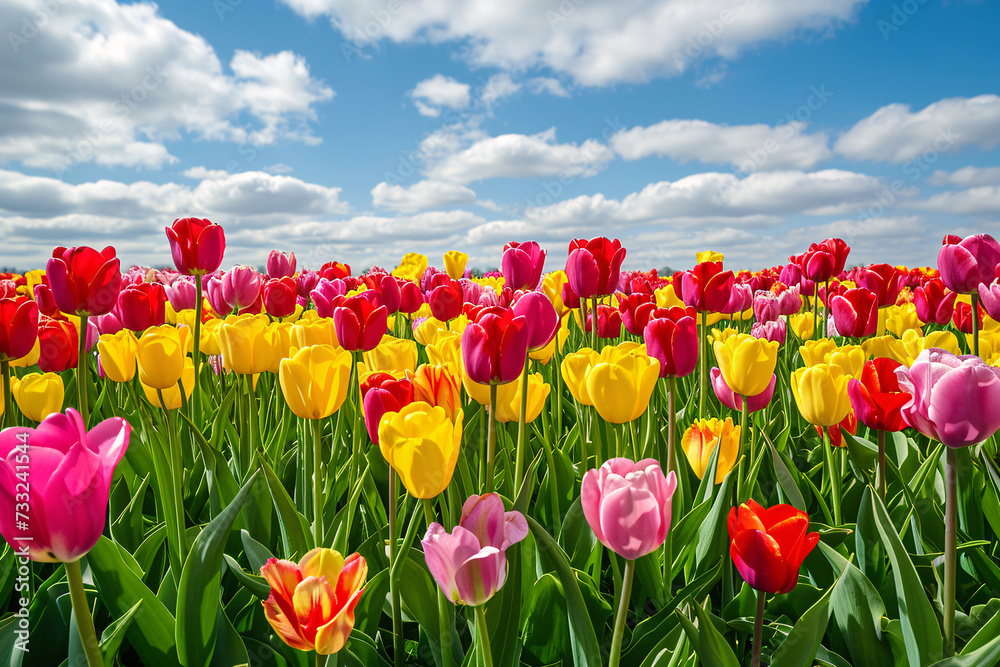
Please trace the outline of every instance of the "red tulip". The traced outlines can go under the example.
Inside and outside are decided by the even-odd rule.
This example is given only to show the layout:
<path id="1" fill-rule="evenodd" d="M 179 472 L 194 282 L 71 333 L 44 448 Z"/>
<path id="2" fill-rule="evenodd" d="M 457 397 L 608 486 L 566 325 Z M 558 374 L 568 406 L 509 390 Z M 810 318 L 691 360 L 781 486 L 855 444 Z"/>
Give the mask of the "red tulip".
<path id="1" fill-rule="evenodd" d="M 843 436 L 844 432 L 854 435 L 857 433 L 858 421 L 853 408 L 839 424 L 832 425 L 826 428 L 830 441 L 831 446 L 836 447 L 844 447 Z M 823 434 L 823 427 L 817 425 L 814 427 L 818 435 L 822 438 Z"/>
<path id="2" fill-rule="evenodd" d="M 378 345 L 387 331 L 387 311 L 385 306 L 376 306 L 362 294 L 344 299 L 339 307 L 335 309 L 333 315 L 335 328 L 338 340 L 343 348 L 350 351 L 370 351 Z"/>
<path id="3" fill-rule="evenodd" d="M 831 238 L 819 243 L 813 243 L 801 257 L 800 264 L 804 276 L 808 279 L 815 282 L 826 282 L 831 278 L 839 275 L 844 269 L 850 249 L 844 241 L 840 239 Z"/>
<path id="4" fill-rule="evenodd" d="M 842 295 L 833 296 L 831 306 L 831 312 L 837 330 L 842 336 L 863 337 L 875 333 L 878 325 L 878 310 L 877 299 L 874 293 L 864 288 L 856 288 L 845 291 Z"/>
<path id="5" fill-rule="evenodd" d="M 898 269 L 888 264 L 883 263 L 857 269 L 855 281 L 859 287 L 866 288 L 874 293 L 879 308 L 895 305 L 899 294 L 901 275 Z"/>
<path id="6" fill-rule="evenodd" d="M 547 252 L 539 247 L 538 243 L 531 241 L 523 243 L 511 242 L 505 245 L 501 262 L 501 268 L 505 281 L 505 285 L 514 290 L 522 289 L 527 290 L 533 290 L 537 288 L 540 281 Z"/>
<path id="7" fill-rule="evenodd" d="M 262 296 L 265 310 L 273 317 L 287 317 L 295 312 L 297 301 L 297 290 L 295 280 L 288 276 L 277 279 L 270 279 L 264 285 Z"/>
<path id="8" fill-rule="evenodd" d="M 464 302 L 464 296 L 461 283 L 457 280 L 448 278 L 446 274 L 438 274 L 445 275 L 446 280 L 429 291 L 426 296 L 433 316 L 438 320 L 446 322 L 456 318 L 461 315 Z"/>
<path id="9" fill-rule="evenodd" d="M 512 309 L 515 316 L 524 316 L 528 324 L 529 333 L 528 350 L 535 351 L 543 349 L 551 342 L 558 332 L 560 325 L 560 318 L 551 302 L 542 292 L 518 292 L 517 296 L 512 305 Z"/>
<path id="10" fill-rule="evenodd" d="M 957 293 L 947 289 L 941 279 L 933 279 L 918 287 L 914 291 L 914 300 L 917 316 L 922 322 L 945 325 L 951 320 Z"/>
<path id="11" fill-rule="evenodd" d="M 660 364 L 660 377 L 683 377 L 693 372 L 697 365 L 699 344 L 696 320 L 696 313 L 693 308 L 672 307 L 668 309 L 655 309 L 643 333 L 648 355 L 658 360 Z"/>
<path id="12" fill-rule="evenodd" d="M 466 371 L 472 381 L 482 384 L 503 384 L 517 379 L 523 371 L 529 339 L 529 327 L 524 316 L 516 316 L 512 310 L 496 307 L 487 307 L 472 312 L 470 318 L 475 317 L 464 330 L 461 343 L 462 355 Z"/>
<path id="13" fill-rule="evenodd" d="M 419 287 L 414 281 L 398 281 L 400 285 L 400 312 L 408 314 L 416 312 L 425 302 L 424 296 Z"/>
<path id="14" fill-rule="evenodd" d="M 885 431 L 902 431 L 907 425 L 900 410 L 913 396 L 901 390 L 895 370 L 903 365 L 892 359 L 879 357 L 866 362 L 863 367 L 860 380 L 851 378 L 848 385 L 848 392 L 851 403 L 858 420 L 870 428 Z"/>
<path id="15" fill-rule="evenodd" d="M 364 417 L 367 430 L 373 443 L 379 446 L 378 430 L 381 419 L 386 413 L 397 412 L 414 400 L 414 387 L 409 379 L 400 380 L 388 373 L 377 372 L 369 375 L 361 385 L 361 392 L 364 411 Z"/>
<path id="16" fill-rule="evenodd" d="M 181 218 L 165 229 L 175 265 L 180 272 L 191 275 L 199 275 L 216 272 L 221 264 L 225 249 L 225 239 L 222 227 L 213 223 L 206 219 L 190 218 Z"/>
<path id="17" fill-rule="evenodd" d="M 970 334 L 973 332 L 972 319 L 972 309 L 970 304 L 965 302 L 956 302 L 955 305 L 952 319 L 955 326 L 963 333 Z M 977 308 L 978 320 L 978 328 L 982 331 L 984 320 L 984 314 L 982 306 Z"/>
<path id="18" fill-rule="evenodd" d="M 13 298 L 0 298 L 0 358 L 11 359 L 18 359 L 27 355 L 33 347 L 38 337 L 38 326 L 39 314 L 37 304 L 23 295 Z"/>
<path id="19" fill-rule="evenodd" d="M 58 372 L 77 367 L 79 338 L 76 328 L 69 321 L 42 317 L 38 326 L 38 337 L 40 349 L 39 368 L 44 372 Z"/>
<path id="20" fill-rule="evenodd" d="M 609 305 L 599 304 L 597 312 L 597 334 L 599 338 L 609 339 L 610 338 L 617 338 L 621 335 L 622 323 L 622 315 L 617 309 Z M 585 324 L 585 331 L 589 333 L 592 329 L 593 321 L 593 314 L 588 312 Z"/>
<path id="21" fill-rule="evenodd" d="M 599 237 L 589 240 L 577 239 L 570 242 L 566 268 L 568 282 L 575 294 L 582 298 L 611 295 L 618 286 L 621 265 L 627 253 L 618 239 L 613 240 L 603 237 Z"/>
<path id="22" fill-rule="evenodd" d="M 164 287 L 157 283 L 140 283 L 127 286 L 119 295 L 117 313 L 122 326 L 135 332 L 140 332 L 150 327 L 163 325 L 165 320 L 167 296 Z"/>
<path id="23" fill-rule="evenodd" d="M 366 278 L 366 283 L 369 284 L 377 305 L 385 305 L 388 314 L 392 315 L 396 313 L 400 310 L 401 300 L 401 294 L 399 285 L 395 277 L 385 273 L 370 273 Z"/>
<path id="24" fill-rule="evenodd" d="M 972 235 L 956 243 L 953 236 L 946 237 L 938 255 L 938 268 L 941 273 L 941 278 L 945 285 L 956 292 L 970 294 L 977 292 L 979 285 L 991 283 L 996 277 L 996 270 L 1000 264 L 1000 244 L 989 234 Z"/>
<path id="25" fill-rule="evenodd" d="M 575 310 L 580 308 L 581 298 L 572 288 L 568 282 L 563 284 L 561 291 L 561 298 L 565 307 L 570 310 Z"/>
<path id="26" fill-rule="evenodd" d="M 722 262 L 703 262 L 695 266 L 691 271 L 683 273 L 682 284 L 682 298 L 685 305 L 693 307 L 696 311 L 704 313 L 715 313 L 722 312 L 727 306 L 731 297 L 735 278 L 732 271 L 722 271 Z"/>
<path id="27" fill-rule="evenodd" d="M 53 256 L 46 264 L 46 274 L 55 302 L 62 312 L 80 315 L 101 315 L 107 313 L 116 305 L 122 282 L 119 261 L 115 254 L 115 249 L 110 246 L 99 252 L 92 248 L 83 246 L 71 248 L 58 247 L 53 250 Z"/>
<path id="28" fill-rule="evenodd" d="M 351 266 L 335 261 L 331 261 L 324 264 L 319 271 L 320 276 L 329 280 L 339 279 L 343 279 L 351 276 Z"/>
<path id="29" fill-rule="evenodd" d="M 807 533 L 809 522 L 808 514 L 783 503 L 767 509 L 750 499 L 738 508 L 732 508 L 728 517 L 728 531 L 730 539 L 730 555 L 737 569 L 748 584 L 756 590 L 774 594 L 789 593 L 797 583 L 800 567 L 805 558 L 817 544 L 820 536 L 817 532 Z"/>
<path id="30" fill-rule="evenodd" d="M 645 293 L 634 293 L 624 297 L 620 296 L 618 308 L 621 314 L 622 321 L 627 331 L 637 336 L 642 335 L 653 313 L 656 309 L 655 297 L 651 294 Z"/>
<path id="31" fill-rule="evenodd" d="M 286 254 L 276 250 L 272 250 L 268 256 L 266 264 L 266 271 L 268 276 L 273 279 L 284 277 L 293 277 L 296 272 L 296 266 L 297 264 L 294 252 Z"/>
<path id="32" fill-rule="evenodd" d="M 40 314 L 51 317 L 55 317 L 59 315 L 59 308 L 49 287 L 47 284 L 39 284 L 34 286 L 34 297 Z"/>

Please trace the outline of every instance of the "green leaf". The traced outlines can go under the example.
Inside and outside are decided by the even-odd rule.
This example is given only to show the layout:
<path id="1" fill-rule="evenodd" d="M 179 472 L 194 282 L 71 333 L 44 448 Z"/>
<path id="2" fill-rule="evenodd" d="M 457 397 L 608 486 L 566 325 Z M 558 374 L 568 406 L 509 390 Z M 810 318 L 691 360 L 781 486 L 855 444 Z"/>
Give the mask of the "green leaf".
<path id="1" fill-rule="evenodd" d="M 280 481 L 266 461 L 261 460 L 260 465 L 264 472 L 264 477 L 271 494 L 272 499 L 278 518 L 284 549 L 284 557 L 293 560 L 302 556 L 309 550 L 308 544 L 305 518 L 296 510 L 291 498 Z"/>
<path id="2" fill-rule="evenodd" d="M 556 663 L 561 657 L 569 654 L 570 648 L 568 639 L 569 633 L 566 602 L 562 587 L 557 577 L 549 572 L 541 576 L 532 587 L 531 597 L 526 601 L 522 615 L 522 636 L 524 648 L 542 664 Z"/>
<path id="3" fill-rule="evenodd" d="M 246 572 L 238 562 L 227 554 L 224 554 L 224 560 L 230 570 L 240 583 L 249 590 L 251 594 L 262 600 L 266 600 L 270 594 L 270 586 L 263 577 Z"/>
<path id="4" fill-rule="evenodd" d="M 675 610 L 682 626 L 703 665 L 711 665 L 715 667 L 740 667 L 739 662 L 732 649 L 715 626 L 711 618 L 711 614 L 693 601 L 692 605 L 697 622 L 697 626 L 679 610 Z"/>
<path id="5" fill-rule="evenodd" d="M 218 617 L 220 606 L 220 584 L 224 550 L 231 528 L 257 478 L 256 471 L 222 513 L 210 522 L 194 541 L 183 568 L 178 586 L 176 636 L 178 656 L 181 664 L 187 667 L 201 667 L 210 664 L 219 630 Z"/>
<path id="6" fill-rule="evenodd" d="M 919 577 L 880 498 L 875 494 L 870 495 L 876 525 L 886 548 L 892 565 L 903 636 L 905 640 L 906 652 L 911 665 L 928 665 L 941 658 L 943 653 L 942 634 L 932 607 L 925 593 Z"/>
<path id="7" fill-rule="evenodd" d="M 990 642 L 971 652 L 965 651 L 960 655 L 953 656 L 935 663 L 932 667 L 984 667 L 988 665 L 995 665 L 1000 664 L 1000 636 L 995 636 Z"/>
<path id="8" fill-rule="evenodd" d="M 827 589 L 826 593 L 800 617 L 782 643 L 772 655 L 772 664 L 790 667 L 808 667 L 812 665 L 826 631 L 831 612 L 830 605 L 831 594 L 837 587 L 836 583 L 833 587 Z"/>
<path id="9" fill-rule="evenodd" d="M 764 438 L 767 443 L 771 455 L 772 467 L 777 481 L 790 504 L 802 511 L 806 511 L 806 507 L 805 502 L 792 474 L 786 465 L 782 455 L 779 454 L 775 447 L 765 434 Z"/>
<path id="10" fill-rule="evenodd" d="M 133 620 L 126 631 L 129 642 L 147 667 L 174 666 L 178 664 L 175 642 L 175 622 L 173 617 L 152 591 L 148 589 L 134 571 L 139 569 L 131 556 L 103 535 L 87 557 L 101 600 L 112 616 L 117 618 L 124 616 L 142 599 L 142 604 L 134 614 Z"/>
<path id="11" fill-rule="evenodd" d="M 103 631 L 100 643 L 100 648 L 103 655 L 106 667 L 113 667 L 117 653 L 135 614 L 143 603 L 143 599 L 139 599 L 124 615 L 118 618 Z"/>
<path id="12" fill-rule="evenodd" d="M 732 505 L 730 498 L 730 487 L 734 474 L 731 470 L 725 477 L 716 494 L 715 499 L 708 517 L 700 527 L 697 544 L 695 551 L 695 562 L 698 566 L 698 574 L 703 573 L 717 562 L 718 557 L 727 551 L 728 534 L 726 526 L 727 517 Z"/>

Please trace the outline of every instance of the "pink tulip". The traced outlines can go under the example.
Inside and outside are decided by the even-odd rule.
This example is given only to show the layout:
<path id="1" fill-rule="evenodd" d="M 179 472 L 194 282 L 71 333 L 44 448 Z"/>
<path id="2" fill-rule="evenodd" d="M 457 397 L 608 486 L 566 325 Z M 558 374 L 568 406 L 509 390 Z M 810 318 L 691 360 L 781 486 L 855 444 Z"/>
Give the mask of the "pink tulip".
<path id="1" fill-rule="evenodd" d="M 719 368 L 713 367 L 710 372 L 711 383 L 716 396 L 723 405 L 735 411 L 742 411 L 743 397 L 735 394 L 725 381 Z M 759 394 L 746 398 L 748 413 L 756 412 L 765 408 L 771 402 L 776 382 L 776 376 L 772 375 L 772 379 L 766 388 Z"/>
<path id="2" fill-rule="evenodd" d="M 186 279 L 175 279 L 169 285 L 165 286 L 166 295 L 173 309 L 178 312 L 184 310 L 195 308 L 196 296 L 196 286 L 193 281 Z"/>
<path id="3" fill-rule="evenodd" d="M 313 290 L 309 293 L 318 314 L 322 317 L 332 317 L 335 308 L 339 306 L 341 302 L 346 295 L 348 290 L 345 282 L 341 279 L 328 280 L 326 279 L 321 279 Z"/>
<path id="4" fill-rule="evenodd" d="M 621 265 L 627 253 L 618 239 L 611 240 L 605 237 L 598 237 L 590 240 L 576 239 L 570 242 L 565 271 L 567 275 L 568 282 L 574 293 L 582 298 L 609 295 L 616 289 L 619 281 Z"/>
<path id="5" fill-rule="evenodd" d="M 538 243 L 531 241 L 523 243 L 511 242 L 505 245 L 501 262 L 501 269 L 507 286 L 515 290 L 520 289 L 533 290 L 538 287 L 541 277 L 547 252 L 539 247 Z"/>
<path id="6" fill-rule="evenodd" d="M 780 315 L 778 297 L 774 293 L 769 290 L 759 290 L 754 294 L 753 301 L 754 314 L 758 323 L 770 322 L 778 319 Z"/>
<path id="7" fill-rule="evenodd" d="M 560 319 L 550 300 L 542 292 L 520 292 L 513 304 L 512 309 L 515 316 L 524 316 L 528 324 L 528 351 L 539 350 L 547 346 L 557 334 L 560 324 Z"/>
<path id="8" fill-rule="evenodd" d="M 778 315 L 790 315 L 798 313 L 801 309 L 803 301 L 800 292 L 800 285 L 794 285 L 785 290 L 778 295 Z"/>
<path id="9" fill-rule="evenodd" d="M 988 284 L 980 284 L 978 288 L 978 292 L 980 299 L 980 305 L 992 319 L 996 320 L 1000 319 L 1000 283 L 994 281 Z"/>
<path id="10" fill-rule="evenodd" d="M 29 548 L 29 559 L 41 562 L 74 562 L 87 553 L 96 543 L 105 527 L 110 484 L 116 467 L 128 447 L 131 426 L 121 418 L 106 419 L 88 432 L 79 413 L 71 408 L 64 413 L 53 413 L 36 428 L 9 428 L 0 433 L 0 532 L 10 545 Z M 15 511 L 24 500 L 18 498 L 27 486 L 29 490 L 23 528 Z M 30 461 L 30 485 L 19 474 L 27 469 Z"/>
<path id="11" fill-rule="evenodd" d="M 296 260 L 294 252 L 288 253 L 287 255 L 277 250 L 272 250 L 268 256 L 266 264 L 266 271 L 269 278 L 293 277 L 296 271 Z"/>
<path id="12" fill-rule="evenodd" d="M 422 541 L 426 562 L 438 586 L 452 603 L 474 606 L 485 604 L 504 585 L 507 574 L 506 549 L 523 539 L 528 533 L 527 522 L 520 512 L 504 512 L 503 503 L 495 493 L 482 496 L 471 496 L 464 505 L 462 520 L 452 533 L 448 533 L 442 525 L 436 522 L 432 523 Z"/>
<path id="13" fill-rule="evenodd" d="M 115 334 L 122 330 L 124 327 L 118 315 L 114 310 L 104 315 L 88 318 L 88 324 L 93 324 L 97 328 L 99 335 L 110 334 Z"/>
<path id="14" fill-rule="evenodd" d="M 921 352 L 910 368 L 903 366 L 896 369 L 900 389 L 914 397 L 902 407 L 903 419 L 922 433 L 950 447 L 963 447 L 979 443 L 987 439 L 1000 428 L 1000 369 L 986 364 L 981 358 L 973 355 L 957 356 L 939 348 L 931 348 Z"/>
<path id="15" fill-rule="evenodd" d="M 741 313 L 751 307 L 753 303 L 753 292 L 750 286 L 746 284 L 735 283 L 732 288 L 729 299 L 726 305 L 720 312 L 726 314 L 732 314 Z"/>
<path id="16" fill-rule="evenodd" d="M 245 266 L 237 266 L 227 271 L 222 281 L 223 299 L 234 309 L 243 310 L 253 305 L 260 297 L 263 284 L 263 278 L 253 267 Z"/>
<path id="17" fill-rule="evenodd" d="M 320 274 L 316 271 L 304 270 L 297 275 L 296 280 L 297 293 L 301 297 L 309 297 L 311 291 L 316 288 L 321 280 Z"/>
<path id="18" fill-rule="evenodd" d="M 945 237 L 945 242 L 939 251 L 937 263 L 944 283 L 947 287 L 956 292 L 970 294 L 977 292 L 980 284 L 991 284 L 996 277 L 996 270 L 1000 262 L 1000 244 L 991 235 L 981 234 L 967 237 L 956 243 L 954 241 L 955 237 Z"/>
<path id="19" fill-rule="evenodd" d="M 751 329 L 751 335 L 756 338 L 761 338 L 772 342 L 777 341 L 781 346 L 785 343 L 787 335 L 787 326 L 784 319 L 779 319 L 771 321 L 754 323 Z"/>
<path id="20" fill-rule="evenodd" d="M 626 458 L 613 458 L 604 463 L 599 470 L 589 470 L 583 478 L 581 492 L 582 507 L 588 523 L 601 543 L 627 560 L 633 560 L 652 552 L 664 543 L 671 522 L 671 499 L 676 487 L 676 479 L 673 471 L 665 478 L 658 462 L 653 459 L 645 459 L 636 463 Z"/>

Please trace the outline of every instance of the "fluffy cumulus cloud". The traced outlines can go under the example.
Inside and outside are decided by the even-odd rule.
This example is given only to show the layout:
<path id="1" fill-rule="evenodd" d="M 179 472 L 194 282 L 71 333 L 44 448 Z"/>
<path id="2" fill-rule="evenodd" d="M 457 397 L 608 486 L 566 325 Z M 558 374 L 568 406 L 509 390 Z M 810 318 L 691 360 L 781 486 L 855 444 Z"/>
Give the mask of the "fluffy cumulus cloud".
<path id="1" fill-rule="evenodd" d="M 459 82 L 452 78 L 439 74 L 430 78 L 420 81 L 410 93 L 419 112 L 423 115 L 430 117 L 439 117 L 442 107 L 457 108 L 469 105 L 471 97 L 469 84 Z"/>
<path id="2" fill-rule="evenodd" d="M 913 160 L 926 153 L 933 154 L 953 152 L 970 145 L 986 150 L 994 148 L 1000 141 L 1000 96 L 991 94 L 968 98 L 947 98 L 931 104 L 917 112 L 912 111 L 910 105 L 897 103 L 884 106 L 846 131 L 836 142 L 835 151 L 851 159 L 901 163 Z"/>
<path id="3" fill-rule="evenodd" d="M 952 172 L 941 170 L 936 171 L 927 179 L 930 184 L 939 186 L 954 185 L 961 187 L 971 187 L 983 185 L 1000 185 L 1000 167 L 980 167 L 968 166 Z"/>
<path id="4" fill-rule="evenodd" d="M 653 155 L 670 157 L 682 163 L 694 160 L 705 163 L 734 165 L 743 173 L 765 170 L 794 168 L 801 169 L 810 168 L 831 156 L 826 135 L 822 133 L 810 134 L 805 133 L 805 124 L 797 121 L 775 127 L 763 124 L 728 126 L 700 120 L 665 120 L 647 127 L 636 127 L 620 131 L 613 136 L 610 143 L 614 150 L 626 160 L 633 160 Z"/>
<path id="5" fill-rule="evenodd" d="M 397 42 L 457 43 L 470 63 L 515 70 L 541 65 L 566 74 L 582 85 L 602 86 L 624 81 L 646 81 L 654 77 L 678 75 L 705 58 L 732 59 L 754 45 L 803 33 L 827 32 L 851 19 L 864 0 L 802 0 L 791 3 L 784 0 L 706 0 L 696 3 L 685 0 L 580 0 L 540 3 L 535 0 L 415 0 L 405 3 L 383 23 L 379 36 Z M 371 4 L 362 0 L 281 0 L 307 19 L 326 15 L 346 39 L 353 39 L 372 18 Z"/>
<path id="6" fill-rule="evenodd" d="M 0 78 L 5 84 L 0 107 L 0 161 L 19 162 L 30 167 L 62 170 L 93 161 L 99 165 L 154 168 L 177 161 L 166 144 L 184 137 L 265 144 L 288 138 L 314 144 L 319 141 L 311 129 L 316 105 L 334 97 L 333 89 L 311 75 L 305 59 L 289 51 L 267 54 L 236 50 L 226 69 L 211 45 L 203 37 L 184 30 L 161 16 L 153 3 L 118 4 L 112 0 L 80 0 L 60 3 L 38 28 L 32 21 L 41 6 L 33 0 L 12 0 L 0 4 L 0 25 L 20 27 L 6 35 L 10 45 L 0 50 Z"/>
<path id="7" fill-rule="evenodd" d="M 421 180 L 408 187 L 399 184 L 391 185 L 383 181 L 372 189 L 371 193 L 374 206 L 409 213 L 428 209 L 475 202 L 476 198 L 475 192 L 461 184 L 429 180 Z"/>

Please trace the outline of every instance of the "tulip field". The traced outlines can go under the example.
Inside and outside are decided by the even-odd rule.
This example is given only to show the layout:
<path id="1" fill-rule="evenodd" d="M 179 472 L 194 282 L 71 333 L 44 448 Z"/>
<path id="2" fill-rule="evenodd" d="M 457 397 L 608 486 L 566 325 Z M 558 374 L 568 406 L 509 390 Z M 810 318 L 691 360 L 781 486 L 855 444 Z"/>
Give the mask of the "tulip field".
<path id="1" fill-rule="evenodd" d="M 294 254 L 273 250 L 262 268 L 226 265 L 224 229 L 206 219 L 182 218 L 167 227 L 160 266 L 132 267 L 111 248 L 57 247 L 43 269 L 0 276 L 0 367 L 3 391 L 0 460 L 0 657 L 15 666 L 233 666 L 638 667 L 983 666 L 1000 665 L 1000 244 L 989 235 L 945 236 L 934 266 L 856 265 L 843 239 L 818 240 L 785 264 L 753 272 L 727 266 L 721 254 L 705 250 L 675 274 L 622 269 L 628 250 L 609 238 L 569 241 L 566 265 L 554 266 L 537 242 L 508 242 L 488 273 L 470 269 L 463 252 L 405 255 L 396 266 L 357 271 L 333 258 L 321 266 L 299 266 Z"/>

